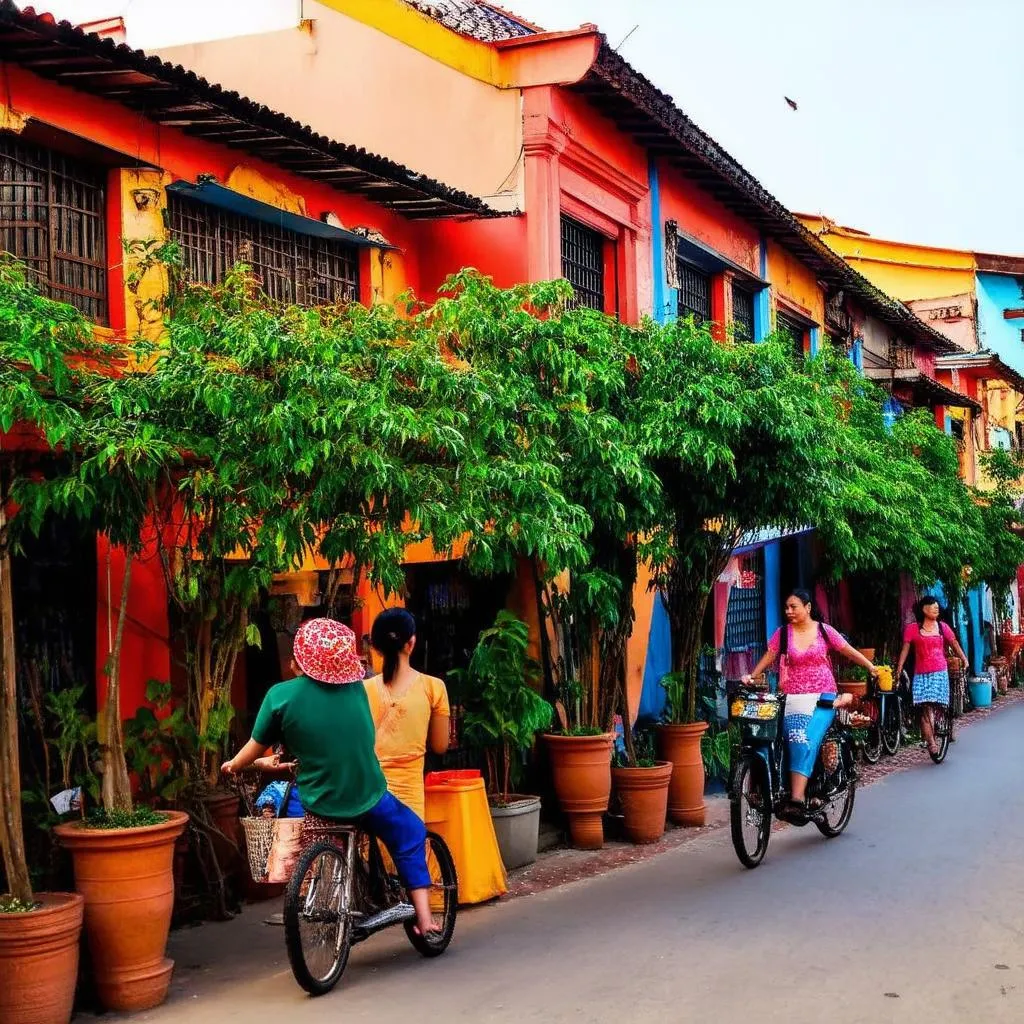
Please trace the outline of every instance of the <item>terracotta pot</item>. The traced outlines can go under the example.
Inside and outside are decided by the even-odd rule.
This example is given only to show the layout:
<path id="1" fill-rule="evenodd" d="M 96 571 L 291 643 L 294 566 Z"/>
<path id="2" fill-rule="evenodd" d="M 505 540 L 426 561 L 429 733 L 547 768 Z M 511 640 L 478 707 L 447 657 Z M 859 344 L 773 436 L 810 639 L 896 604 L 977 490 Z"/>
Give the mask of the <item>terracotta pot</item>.
<path id="1" fill-rule="evenodd" d="M 210 816 L 215 831 L 209 836 L 221 870 L 225 876 L 237 876 L 243 867 L 242 850 L 243 837 L 239 815 L 240 799 L 238 795 L 224 791 L 214 791 L 203 798 L 203 803 Z"/>
<path id="2" fill-rule="evenodd" d="M 555 790 L 563 809 L 569 817 L 572 846 L 583 849 L 600 849 L 604 844 L 602 817 L 608 807 L 611 789 L 611 752 L 614 734 L 607 733 L 591 736 L 569 736 L 550 734 L 545 736 L 550 752 Z"/>
<path id="3" fill-rule="evenodd" d="M 859 653 L 865 657 L 868 661 L 874 662 L 876 653 L 876 648 L 865 648 L 863 649 L 857 649 Z"/>
<path id="4" fill-rule="evenodd" d="M 175 842 L 188 821 L 188 814 L 169 810 L 165 823 L 135 828 L 103 830 L 82 827 L 75 823 L 56 826 L 55 832 L 61 844 L 72 853 L 77 888 L 85 898 L 85 925 L 99 997 L 107 1009 L 131 1012 L 154 1008 L 165 999 L 174 964 L 165 955 L 174 897 L 173 868 Z"/>
<path id="5" fill-rule="evenodd" d="M 5 1024 L 67 1024 L 71 1018 L 78 972 L 79 942 L 83 919 L 84 899 L 80 894 L 38 893 L 35 897 L 41 908 L 28 913 L 0 913 L 0 1020 Z"/>
<path id="6" fill-rule="evenodd" d="M 842 680 L 837 683 L 838 692 L 849 694 L 854 697 L 854 706 L 867 695 L 868 685 L 867 681 L 862 681 Z"/>
<path id="7" fill-rule="evenodd" d="M 616 767 L 612 769 L 613 782 L 621 804 L 625 820 L 625 832 L 630 841 L 637 844 L 655 843 L 664 835 L 668 804 L 669 785 L 673 769 L 672 762 L 659 760 L 653 767 Z"/>
<path id="8" fill-rule="evenodd" d="M 659 747 L 662 756 L 673 764 L 668 794 L 668 816 L 675 824 L 698 827 L 705 825 L 704 787 L 705 783 L 704 767 L 700 749 L 701 737 L 709 726 L 705 721 L 686 725 L 662 725 L 657 728 Z"/>

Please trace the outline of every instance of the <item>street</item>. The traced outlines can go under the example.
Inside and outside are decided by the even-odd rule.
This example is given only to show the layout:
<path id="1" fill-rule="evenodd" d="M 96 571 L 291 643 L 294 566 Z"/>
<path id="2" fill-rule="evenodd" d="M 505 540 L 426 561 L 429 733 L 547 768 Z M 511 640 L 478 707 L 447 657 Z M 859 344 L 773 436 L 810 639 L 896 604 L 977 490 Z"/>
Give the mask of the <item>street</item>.
<path id="1" fill-rule="evenodd" d="M 1018 704 L 964 731 L 943 766 L 917 766 L 861 790 L 849 831 L 826 843 L 814 829 L 775 831 L 764 865 L 752 873 L 738 866 L 726 829 L 640 865 L 543 894 L 463 913 L 451 952 L 435 962 L 421 962 L 397 931 L 355 950 L 344 980 L 334 993 L 317 1001 L 304 997 L 288 973 L 281 929 L 249 927 L 256 941 L 226 951 L 237 923 L 178 933 L 171 940 L 179 968 L 170 1003 L 144 1018 L 155 1022 L 260 1020 L 398 1022 L 416 1018 L 466 1022 L 756 1020 L 801 1024 L 815 1022 L 1021 1021 L 1024 1017 L 1024 945 L 1021 922 L 1024 870 L 1016 854 L 1024 839 L 1024 759 L 1020 754 L 1024 707 Z M 198 944 L 217 945 L 217 967 L 196 963 Z"/>

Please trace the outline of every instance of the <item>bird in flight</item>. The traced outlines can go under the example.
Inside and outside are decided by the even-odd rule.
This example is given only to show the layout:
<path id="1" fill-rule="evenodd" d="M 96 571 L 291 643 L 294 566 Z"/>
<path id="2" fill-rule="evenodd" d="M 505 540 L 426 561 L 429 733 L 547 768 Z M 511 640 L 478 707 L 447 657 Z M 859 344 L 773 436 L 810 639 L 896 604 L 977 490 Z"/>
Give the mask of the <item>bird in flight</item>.
<path id="1" fill-rule="evenodd" d="M 795 111 L 798 110 L 798 106 L 797 102 L 787 96 L 788 97 L 784 97 L 785 101 L 791 109 Z"/>

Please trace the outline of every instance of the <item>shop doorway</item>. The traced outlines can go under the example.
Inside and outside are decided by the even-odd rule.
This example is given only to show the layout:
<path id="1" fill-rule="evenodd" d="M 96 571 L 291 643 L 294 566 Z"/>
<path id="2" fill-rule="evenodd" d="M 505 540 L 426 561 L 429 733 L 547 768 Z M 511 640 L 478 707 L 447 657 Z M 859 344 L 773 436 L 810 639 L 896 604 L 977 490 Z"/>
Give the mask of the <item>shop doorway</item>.
<path id="1" fill-rule="evenodd" d="M 406 606 L 417 620 L 417 643 L 412 662 L 418 670 L 444 680 L 452 670 L 466 668 L 481 632 L 493 625 L 498 612 L 505 607 L 511 583 L 511 576 L 503 575 L 486 578 L 474 577 L 457 562 L 445 562 L 411 565 L 406 567 L 407 594 Z"/>

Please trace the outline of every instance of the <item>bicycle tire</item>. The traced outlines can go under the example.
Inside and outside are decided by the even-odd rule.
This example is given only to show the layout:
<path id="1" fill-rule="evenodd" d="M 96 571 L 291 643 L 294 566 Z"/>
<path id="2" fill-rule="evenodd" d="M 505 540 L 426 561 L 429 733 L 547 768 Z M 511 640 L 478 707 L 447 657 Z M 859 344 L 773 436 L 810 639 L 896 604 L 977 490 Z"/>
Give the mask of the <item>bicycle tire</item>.
<path id="1" fill-rule="evenodd" d="M 865 761 L 870 764 L 876 764 L 880 760 L 883 748 L 881 730 L 880 725 L 874 724 L 867 728 L 866 735 L 862 750 Z"/>
<path id="2" fill-rule="evenodd" d="M 303 887 L 307 876 L 317 865 L 318 861 L 335 860 L 333 885 L 336 889 L 339 884 L 343 887 L 348 869 L 344 851 L 331 841 L 323 840 L 312 844 L 300 857 L 287 888 L 284 903 L 284 922 L 286 949 L 293 974 L 298 984 L 311 996 L 321 996 L 331 991 L 342 977 L 348 961 L 352 942 L 351 920 L 345 908 L 336 905 L 338 901 L 331 895 L 331 904 L 320 909 L 337 915 L 342 920 L 336 936 L 334 954 L 329 970 L 319 973 L 311 969 L 303 942 L 303 905 L 308 901 L 308 889 Z"/>
<path id="3" fill-rule="evenodd" d="M 748 756 L 740 761 L 734 774 L 730 800 L 730 821 L 732 842 L 737 856 L 745 868 L 754 869 L 762 862 L 767 851 L 771 833 L 772 805 L 766 772 L 758 759 Z M 743 829 L 748 812 L 760 816 L 756 824 L 756 843 L 752 852 L 748 847 Z M 757 793 L 760 807 L 751 807 L 749 797 L 751 790 L 751 786 Z"/>
<path id="4" fill-rule="evenodd" d="M 851 779 L 843 793 L 844 798 L 839 815 L 835 822 L 831 822 L 824 811 L 821 816 L 814 819 L 816 827 L 823 836 L 830 839 L 838 837 L 846 829 L 852 816 L 855 800 L 857 785 L 856 781 Z"/>
<path id="5" fill-rule="evenodd" d="M 894 695 L 891 699 L 886 699 L 885 708 L 880 725 L 880 729 L 883 748 L 888 755 L 893 756 L 898 752 L 902 741 L 903 726 L 901 704 L 898 696 Z"/>
<path id="6" fill-rule="evenodd" d="M 938 740 L 938 749 L 933 753 L 929 750 L 929 755 L 935 764 L 943 763 L 947 755 L 951 737 L 953 721 L 948 708 L 940 705 L 932 708 L 932 722 L 933 736 Z"/>
<path id="7" fill-rule="evenodd" d="M 419 954 L 426 958 L 434 958 L 443 954 L 451 943 L 455 929 L 458 906 L 458 883 L 456 867 L 451 854 L 444 840 L 438 834 L 427 832 L 428 867 L 434 875 L 431 858 L 436 866 L 440 884 L 443 895 L 444 905 L 441 916 L 441 931 L 434 937 L 424 937 L 415 930 L 415 922 L 405 922 L 405 931 L 410 942 Z"/>

